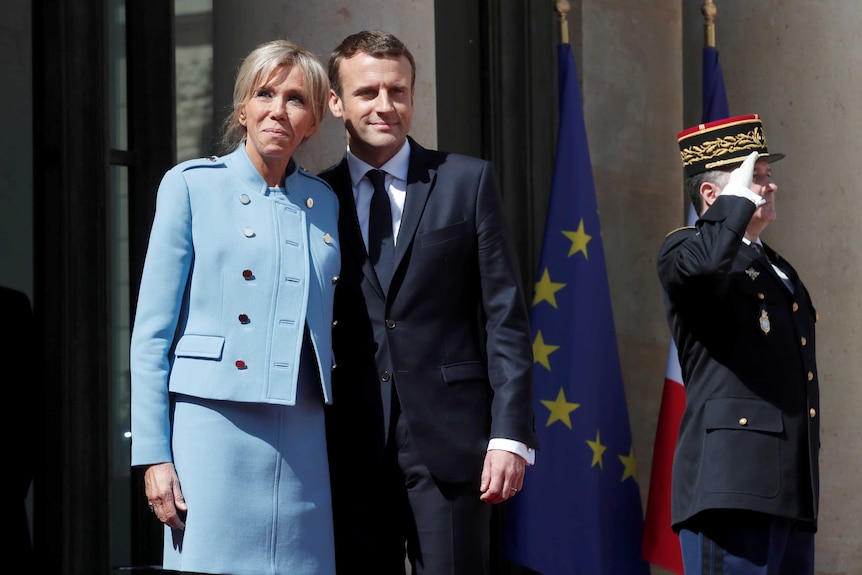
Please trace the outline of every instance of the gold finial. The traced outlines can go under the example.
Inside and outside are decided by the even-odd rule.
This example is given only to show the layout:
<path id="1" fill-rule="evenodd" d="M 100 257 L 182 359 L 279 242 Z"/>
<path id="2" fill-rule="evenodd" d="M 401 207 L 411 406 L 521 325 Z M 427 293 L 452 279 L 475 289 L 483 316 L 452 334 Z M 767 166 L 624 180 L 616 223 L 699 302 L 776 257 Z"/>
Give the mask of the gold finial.
<path id="1" fill-rule="evenodd" d="M 560 25 L 561 43 L 568 44 L 569 42 L 567 15 L 570 10 L 570 2 L 567 0 L 558 0 L 556 3 L 556 11 L 558 12 L 560 19 Z"/>
<path id="2" fill-rule="evenodd" d="M 715 29 L 714 20 L 717 13 L 717 8 L 712 0 L 704 0 L 701 10 L 705 20 L 704 30 L 705 34 L 705 38 L 704 39 L 706 47 L 715 47 L 716 43 L 715 38 Z"/>

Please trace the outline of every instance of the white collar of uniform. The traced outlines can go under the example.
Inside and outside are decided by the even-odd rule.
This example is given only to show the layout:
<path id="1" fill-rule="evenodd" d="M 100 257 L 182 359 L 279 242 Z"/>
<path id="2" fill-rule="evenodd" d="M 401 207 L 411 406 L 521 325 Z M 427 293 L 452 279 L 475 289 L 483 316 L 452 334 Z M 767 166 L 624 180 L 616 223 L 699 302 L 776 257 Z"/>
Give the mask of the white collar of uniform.
<path id="1" fill-rule="evenodd" d="M 409 141 L 407 139 L 397 153 L 384 164 L 379 169 L 399 180 L 406 182 L 409 165 L 410 151 Z M 347 154 L 347 158 L 350 175 L 353 188 L 356 189 L 362 179 L 368 171 L 375 168 L 352 154 L 348 145 Z"/>

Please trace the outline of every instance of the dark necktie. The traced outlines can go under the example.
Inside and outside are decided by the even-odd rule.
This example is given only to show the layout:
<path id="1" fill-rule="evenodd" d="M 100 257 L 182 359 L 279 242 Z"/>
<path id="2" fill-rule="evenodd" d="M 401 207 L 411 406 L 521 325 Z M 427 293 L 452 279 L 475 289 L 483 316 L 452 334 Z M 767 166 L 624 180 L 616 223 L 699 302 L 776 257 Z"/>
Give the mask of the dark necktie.
<path id="1" fill-rule="evenodd" d="M 392 221 L 389 197 L 384 186 L 385 173 L 376 169 L 367 171 L 366 176 L 373 185 L 374 189 L 370 205 L 368 239 L 368 253 L 380 283 L 384 291 L 388 291 L 391 278 L 394 255 L 394 247 Z"/>
<path id="2" fill-rule="evenodd" d="M 778 276 L 791 293 L 795 292 L 793 284 L 784 271 L 779 268 L 767 255 L 762 245 L 752 242 L 750 245 L 758 255 L 764 258 L 775 271 Z"/>

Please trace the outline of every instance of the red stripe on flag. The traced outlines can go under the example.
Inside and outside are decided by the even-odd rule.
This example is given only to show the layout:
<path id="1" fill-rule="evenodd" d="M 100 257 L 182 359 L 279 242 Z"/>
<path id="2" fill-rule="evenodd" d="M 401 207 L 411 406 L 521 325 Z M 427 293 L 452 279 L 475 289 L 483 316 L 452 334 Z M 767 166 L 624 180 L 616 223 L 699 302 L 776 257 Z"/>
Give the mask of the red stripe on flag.
<path id="1" fill-rule="evenodd" d="M 682 560 L 678 537 L 671 529 L 671 484 L 673 457 L 681 418 L 685 407 L 685 389 L 681 382 L 669 378 L 675 376 L 681 379 L 674 349 L 668 360 L 667 376 L 665 380 L 654 446 L 652 466 L 642 545 L 642 557 L 649 562 L 679 575 L 683 574 Z"/>

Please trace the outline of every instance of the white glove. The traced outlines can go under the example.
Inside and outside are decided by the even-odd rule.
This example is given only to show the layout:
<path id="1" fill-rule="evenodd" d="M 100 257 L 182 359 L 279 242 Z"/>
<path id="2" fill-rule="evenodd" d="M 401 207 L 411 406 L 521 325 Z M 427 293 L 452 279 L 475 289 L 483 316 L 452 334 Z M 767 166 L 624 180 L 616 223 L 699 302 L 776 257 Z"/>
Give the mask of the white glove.
<path id="1" fill-rule="evenodd" d="M 766 200 L 761 196 L 751 191 L 750 188 L 753 178 L 754 167 L 759 157 L 759 153 L 755 150 L 746 159 L 741 166 L 733 170 L 730 175 L 728 182 L 722 190 L 720 195 L 729 195 L 743 197 L 747 198 L 757 206 L 762 205 Z"/>

